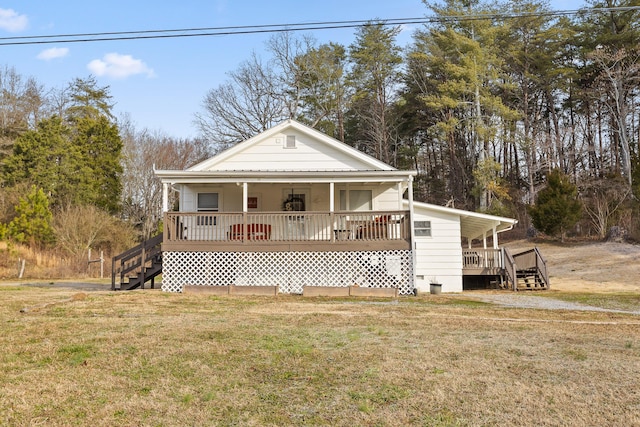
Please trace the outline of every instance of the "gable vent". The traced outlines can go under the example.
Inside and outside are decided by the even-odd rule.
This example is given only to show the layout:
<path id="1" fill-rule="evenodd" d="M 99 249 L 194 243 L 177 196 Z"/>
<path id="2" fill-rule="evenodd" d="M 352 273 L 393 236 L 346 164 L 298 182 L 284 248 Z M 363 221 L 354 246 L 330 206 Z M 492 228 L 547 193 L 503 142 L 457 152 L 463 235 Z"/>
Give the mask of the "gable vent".
<path id="1" fill-rule="evenodd" d="M 287 135 L 286 138 L 284 148 L 290 149 L 292 148 L 296 148 L 296 139 L 295 135 Z"/>

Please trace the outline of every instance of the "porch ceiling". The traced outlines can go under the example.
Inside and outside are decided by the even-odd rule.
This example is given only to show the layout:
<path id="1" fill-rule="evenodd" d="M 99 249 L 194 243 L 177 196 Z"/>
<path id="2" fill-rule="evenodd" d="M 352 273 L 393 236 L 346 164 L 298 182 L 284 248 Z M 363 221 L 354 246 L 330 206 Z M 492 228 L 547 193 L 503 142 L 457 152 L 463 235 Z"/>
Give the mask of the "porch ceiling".
<path id="1" fill-rule="evenodd" d="M 486 235 L 491 236 L 494 226 L 497 233 L 511 229 L 517 221 L 513 219 L 494 217 L 462 216 L 461 214 L 460 221 L 461 235 L 469 240 L 476 239 L 481 239 Z"/>
<path id="2" fill-rule="evenodd" d="M 374 170 L 370 171 L 330 171 L 326 170 L 318 171 L 192 171 L 167 170 L 156 170 L 155 174 L 164 182 L 175 184 L 212 183 L 234 183 L 238 182 L 257 183 L 291 183 L 295 182 L 308 183 L 353 182 L 406 182 L 416 175 L 415 171 L 399 171 L 395 170 L 385 171 Z"/>

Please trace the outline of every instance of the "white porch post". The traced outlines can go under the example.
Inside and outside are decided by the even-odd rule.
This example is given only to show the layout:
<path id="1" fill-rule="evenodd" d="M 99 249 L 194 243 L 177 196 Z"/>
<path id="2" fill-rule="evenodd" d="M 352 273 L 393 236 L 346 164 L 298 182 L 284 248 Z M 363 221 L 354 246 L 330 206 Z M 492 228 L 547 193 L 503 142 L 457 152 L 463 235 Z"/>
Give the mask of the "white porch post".
<path id="1" fill-rule="evenodd" d="M 492 231 L 493 233 L 493 247 L 494 249 L 498 249 L 499 248 L 498 241 L 498 235 L 496 227 L 494 226 Z"/>
<path id="2" fill-rule="evenodd" d="M 398 210 L 402 210 L 403 204 L 403 200 L 402 183 L 400 182 L 396 184 L 396 189 L 398 197 Z"/>
<path id="3" fill-rule="evenodd" d="M 169 184 L 165 182 L 163 182 L 163 186 L 162 205 L 162 212 L 168 212 L 169 198 L 169 193 L 168 188 Z"/>
<path id="4" fill-rule="evenodd" d="M 408 196 L 409 214 L 410 220 L 409 224 L 410 236 L 410 240 L 412 245 L 411 249 L 412 257 L 412 280 L 414 288 L 416 287 L 417 283 L 417 272 L 416 274 L 417 266 L 417 249 L 415 239 L 414 216 L 413 184 L 413 176 L 409 174 L 408 185 Z"/>
<path id="5" fill-rule="evenodd" d="M 242 185 L 242 189 L 243 195 L 242 193 L 243 201 L 243 213 L 249 212 L 248 211 L 248 183 L 243 181 Z"/>
<path id="6" fill-rule="evenodd" d="M 483 266 L 486 267 L 487 265 L 486 253 L 487 245 L 487 234 L 485 230 L 483 233 L 483 248 L 485 251 L 485 256 L 482 257 L 483 261 Z"/>
<path id="7" fill-rule="evenodd" d="M 329 185 L 329 210 L 332 214 L 335 210 L 334 196 L 335 192 L 335 187 L 334 182 L 330 182 Z"/>

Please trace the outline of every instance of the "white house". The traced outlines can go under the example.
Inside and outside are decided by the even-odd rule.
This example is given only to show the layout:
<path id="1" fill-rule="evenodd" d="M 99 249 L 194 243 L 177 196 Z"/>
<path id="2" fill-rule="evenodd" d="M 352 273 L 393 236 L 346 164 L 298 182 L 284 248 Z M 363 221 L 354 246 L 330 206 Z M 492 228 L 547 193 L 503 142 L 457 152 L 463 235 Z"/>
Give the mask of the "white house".
<path id="1" fill-rule="evenodd" d="M 186 286 L 272 286 L 282 293 L 299 293 L 327 287 L 394 288 L 399 295 L 429 290 L 432 281 L 442 284 L 442 292 L 461 292 L 464 274 L 492 274 L 504 278 L 503 252 L 498 247 L 498 233 L 512 228 L 516 220 L 415 202 L 412 198 L 414 171 L 398 170 L 316 130 L 291 119 L 186 170 L 155 170 L 163 185 L 164 231 L 162 241 L 163 291 L 182 292 Z M 178 211 L 169 211 L 169 194 L 174 191 L 178 193 L 179 207 Z M 485 243 L 482 249 L 462 249 L 463 241 L 474 241 Z M 492 237 L 493 248 L 486 248 L 487 237 Z"/>

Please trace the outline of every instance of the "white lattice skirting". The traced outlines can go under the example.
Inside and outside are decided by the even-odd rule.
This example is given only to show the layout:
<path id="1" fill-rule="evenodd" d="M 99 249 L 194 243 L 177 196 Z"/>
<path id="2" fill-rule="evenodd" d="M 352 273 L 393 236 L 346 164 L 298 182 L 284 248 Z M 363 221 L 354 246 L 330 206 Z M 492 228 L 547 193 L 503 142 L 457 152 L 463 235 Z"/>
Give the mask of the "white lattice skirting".
<path id="1" fill-rule="evenodd" d="M 412 254 L 410 250 L 398 250 L 394 251 L 316 252 L 163 252 L 163 275 L 162 290 L 172 292 L 182 292 L 184 285 L 195 285 L 214 286 L 218 285 L 255 286 L 278 286 L 281 293 L 302 294 L 304 286 L 329 286 L 342 287 L 354 285 L 379 288 L 398 287 L 398 294 L 412 294 L 414 287 Z"/>

